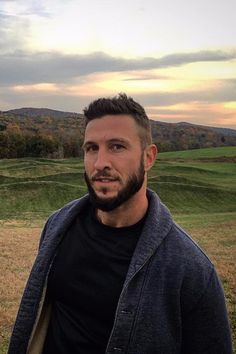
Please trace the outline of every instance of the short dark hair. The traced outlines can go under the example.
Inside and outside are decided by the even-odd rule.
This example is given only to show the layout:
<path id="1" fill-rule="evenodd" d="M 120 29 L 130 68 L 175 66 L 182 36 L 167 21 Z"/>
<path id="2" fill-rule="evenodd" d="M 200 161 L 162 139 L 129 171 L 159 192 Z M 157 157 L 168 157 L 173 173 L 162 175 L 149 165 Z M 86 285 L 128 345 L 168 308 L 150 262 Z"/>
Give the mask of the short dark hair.
<path id="1" fill-rule="evenodd" d="M 152 143 L 151 126 L 150 121 L 143 107 L 138 103 L 131 97 L 127 97 L 126 93 L 121 93 L 111 98 L 100 98 L 90 103 L 84 110 L 85 126 L 94 119 L 100 118 L 106 115 L 120 115 L 124 114 L 132 116 L 135 121 L 140 128 L 140 136 L 141 144 L 143 148 Z"/>

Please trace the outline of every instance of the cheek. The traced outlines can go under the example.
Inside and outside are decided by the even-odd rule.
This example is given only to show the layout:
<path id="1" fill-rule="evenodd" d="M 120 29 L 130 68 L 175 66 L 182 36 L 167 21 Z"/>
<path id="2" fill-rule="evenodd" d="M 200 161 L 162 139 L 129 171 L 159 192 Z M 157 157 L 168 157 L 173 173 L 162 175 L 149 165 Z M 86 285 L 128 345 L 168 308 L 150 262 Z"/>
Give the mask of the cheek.
<path id="1" fill-rule="evenodd" d="M 91 171 L 93 164 L 93 162 L 90 156 L 89 158 L 85 156 L 84 159 L 84 167 L 86 172 Z"/>
<path id="2" fill-rule="evenodd" d="M 129 177 L 135 173 L 136 174 L 140 167 L 140 158 L 136 158 L 138 159 L 131 159 L 128 161 L 123 162 L 123 164 L 120 164 L 117 168 L 121 174 L 125 175 L 125 176 Z"/>

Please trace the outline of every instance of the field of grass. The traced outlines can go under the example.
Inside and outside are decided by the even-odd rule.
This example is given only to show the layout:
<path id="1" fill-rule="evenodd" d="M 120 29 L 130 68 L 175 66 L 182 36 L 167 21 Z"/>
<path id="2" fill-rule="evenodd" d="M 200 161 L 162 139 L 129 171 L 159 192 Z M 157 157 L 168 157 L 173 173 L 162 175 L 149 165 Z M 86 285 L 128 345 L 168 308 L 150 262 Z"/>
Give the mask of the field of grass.
<path id="1" fill-rule="evenodd" d="M 203 158 L 207 159 L 210 158 L 214 158 L 221 159 L 227 157 L 236 157 L 236 146 L 231 146 L 233 147 L 223 147 L 209 148 L 190 150 L 167 152 L 162 153 L 159 155 L 159 159 L 163 159 L 164 160 L 169 158 L 172 159 L 176 159 L 183 158 L 184 160 L 189 159 L 191 160 Z"/>
<path id="2" fill-rule="evenodd" d="M 176 221 L 185 228 L 207 253 L 216 266 L 224 287 L 231 324 L 236 348 L 236 280 L 234 274 L 236 259 L 236 147 L 226 147 L 178 152 L 163 153 L 159 155 L 158 159 L 149 176 L 149 186 L 157 192 L 170 209 Z M 54 210 L 62 206 L 67 202 L 84 194 L 86 189 L 83 177 L 83 161 L 75 159 L 58 160 L 38 159 L 18 159 L 13 160 L 0 160 L 0 284 L 0 354 L 5 353 L 10 332 L 27 276 L 36 253 L 40 231 L 47 216 Z"/>

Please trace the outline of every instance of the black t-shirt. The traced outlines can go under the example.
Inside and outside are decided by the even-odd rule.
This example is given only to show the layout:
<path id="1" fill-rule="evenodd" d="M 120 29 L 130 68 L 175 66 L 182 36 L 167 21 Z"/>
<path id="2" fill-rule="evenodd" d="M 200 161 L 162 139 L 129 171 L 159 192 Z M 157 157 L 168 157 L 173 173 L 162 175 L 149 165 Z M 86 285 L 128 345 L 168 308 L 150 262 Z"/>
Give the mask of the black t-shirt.
<path id="1" fill-rule="evenodd" d="M 134 225 L 128 227 L 114 228 L 102 224 L 96 219 L 94 210 L 90 207 L 76 220 L 72 224 L 62 242 L 51 269 L 48 281 L 48 294 L 52 302 L 52 314 L 44 347 L 43 354 L 104 354 L 113 324 L 117 304 L 132 256 L 144 223 L 144 218 Z"/>

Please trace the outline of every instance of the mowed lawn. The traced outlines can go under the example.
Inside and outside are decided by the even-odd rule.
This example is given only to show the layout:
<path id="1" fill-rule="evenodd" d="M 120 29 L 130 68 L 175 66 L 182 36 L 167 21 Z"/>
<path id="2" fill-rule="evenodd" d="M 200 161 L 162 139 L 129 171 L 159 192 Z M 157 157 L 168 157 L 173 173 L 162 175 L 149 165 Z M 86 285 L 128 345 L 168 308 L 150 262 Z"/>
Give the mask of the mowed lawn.
<path id="1" fill-rule="evenodd" d="M 236 248 L 236 147 L 205 149 L 160 154 L 156 163 L 149 176 L 149 186 L 157 192 L 170 209 L 176 221 L 189 232 L 211 259 L 217 269 L 223 284 L 236 348 L 236 280 L 235 276 Z M 86 192 L 83 176 L 83 163 L 81 159 L 54 160 L 42 159 L 16 159 L 12 160 L 0 160 L 0 328 L 0 353 L 6 353 L 7 345 L 11 330 L 24 286 L 37 251 L 39 237 L 44 222 L 49 214 L 69 201 L 82 195 Z"/>

